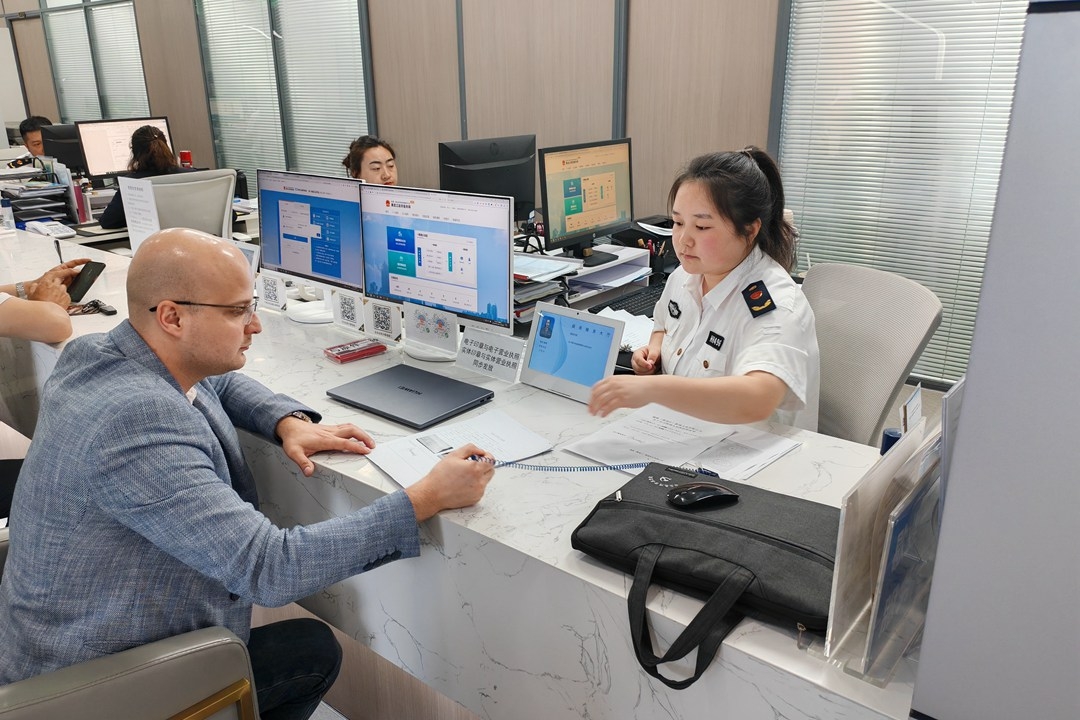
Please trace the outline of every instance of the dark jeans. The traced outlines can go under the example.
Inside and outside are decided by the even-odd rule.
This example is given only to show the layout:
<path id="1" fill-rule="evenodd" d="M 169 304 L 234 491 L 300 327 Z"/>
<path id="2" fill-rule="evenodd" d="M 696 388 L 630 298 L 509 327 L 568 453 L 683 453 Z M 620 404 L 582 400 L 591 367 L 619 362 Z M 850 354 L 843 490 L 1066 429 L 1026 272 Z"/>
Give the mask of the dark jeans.
<path id="1" fill-rule="evenodd" d="M 337 677 L 341 662 L 341 648 L 329 627 L 320 621 L 309 619 L 293 619 L 251 629 L 248 646 L 255 683 L 261 720 L 305 720 L 311 716 Z"/>

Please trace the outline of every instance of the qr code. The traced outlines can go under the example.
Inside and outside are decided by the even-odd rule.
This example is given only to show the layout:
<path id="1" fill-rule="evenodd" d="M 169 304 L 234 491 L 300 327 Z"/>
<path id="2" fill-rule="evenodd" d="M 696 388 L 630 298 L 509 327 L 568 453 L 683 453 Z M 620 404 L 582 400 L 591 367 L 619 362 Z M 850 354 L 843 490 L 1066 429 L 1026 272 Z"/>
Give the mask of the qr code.
<path id="1" fill-rule="evenodd" d="M 380 304 L 373 304 L 372 320 L 374 327 L 374 331 L 386 335 L 392 334 L 393 330 L 391 318 L 391 306 Z"/>
<path id="2" fill-rule="evenodd" d="M 354 326 L 357 324 L 357 316 L 356 299 L 352 296 L 341 294 L 339 297 L 339 306 L 341 318 L 344 323 Z"/>
<path id="3" fill-rule="evenodd" d="M 276 307 L 280 305 L 280 301 L 278 295 L 278 284 L 274 278 L 263 276 L 263 298 L 266 304 Z"/>

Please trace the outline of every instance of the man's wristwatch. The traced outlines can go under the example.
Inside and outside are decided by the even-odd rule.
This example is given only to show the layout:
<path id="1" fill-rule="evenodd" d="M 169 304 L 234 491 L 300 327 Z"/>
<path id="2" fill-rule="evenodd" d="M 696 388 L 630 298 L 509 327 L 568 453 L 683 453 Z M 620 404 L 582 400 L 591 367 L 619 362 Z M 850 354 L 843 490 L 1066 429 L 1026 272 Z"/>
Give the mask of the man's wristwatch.
<path id="1" fill-rule="evenodd" d="M 27 293 L 25 287 L 25 282 L 16 282 L 15 287 L 18 298 L 25 300 L 28 299 Z"/>
<path id="2" fill-rule="evenodd" d="M 309 423 L 313 423 L 312 419 L 309 415 L 302 411 L 297 410 L 289 413 L 286 417 L 294 417 Z"/>

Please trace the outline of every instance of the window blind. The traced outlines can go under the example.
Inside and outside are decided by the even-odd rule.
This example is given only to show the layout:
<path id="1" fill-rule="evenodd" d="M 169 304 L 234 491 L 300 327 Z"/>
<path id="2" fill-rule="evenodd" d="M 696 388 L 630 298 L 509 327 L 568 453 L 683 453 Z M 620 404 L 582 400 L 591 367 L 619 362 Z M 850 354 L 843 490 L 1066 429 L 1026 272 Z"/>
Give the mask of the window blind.
<path id="1" fill-rule="evenodd" d="M 257 168 L 280 169 L 285 168 L 285 159 L 278 91 L 271 39 L 270 17 L 265 0 L 197 0 L 197 8 L 210 106 L 216 158 L 218 166 L 245 171 L 249 179 L 249 191 L 254 192 Z M 319 13 L 309 4 L 309 10 L 314 16 Z"/>
<path id="2" fill-rule="evenodd" d="M 78 9 L 49 12 L 44 14 L 47 41 L 60 113 L 59 123 L 68 123 L 77 120 L 102 119 L 102 114 L 85 16 L 82 9 Z"/>
<path id="3" fill-rule="evenodd" d="M 322 0 L 314 13 L 308 0 L 279 0 L 272 4 L 286 131 L 289 169 L 341 177 L 346 172 L 341 162 L 347 153 L 351 141 L 367 132 L 367 123 L 361 35 L 357 0 Z"/>
<path id="4" fill-rule="evenodd" d="M 1027 2 L 1009 0 L 792 0 L 779 155 L 787 198 L 800 232 L 799 268 L 818 262 L 849 262 L 898 273 L 923 284 L 937 294 L 944 306 L 942 324 L 914 369 L 916 376 L 953 382 L 966 370 L 1010 111 Z"/>
<path id="5" fill-rule="evenodd" d="M 150 113 L 133 6 L 127 3 L 88 8 L 90 34 L 100 80 L 98 88 L 103 106 L 102 110 L 105 118 L 147 117 Z"/>

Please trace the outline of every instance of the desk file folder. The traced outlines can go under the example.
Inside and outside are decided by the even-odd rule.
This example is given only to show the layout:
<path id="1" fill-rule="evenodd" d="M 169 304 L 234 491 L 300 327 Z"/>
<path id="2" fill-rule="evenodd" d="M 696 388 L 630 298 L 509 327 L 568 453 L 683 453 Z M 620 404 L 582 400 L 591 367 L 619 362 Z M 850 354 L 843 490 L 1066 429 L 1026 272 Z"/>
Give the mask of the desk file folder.
<path id="1" fill-rule="evenodd" d="M 400 364 L 326 391 L 328 395 L 337 400 L 415 429 L 425 429 L 493 399 L 493 391 L 407 365 Z"/>

